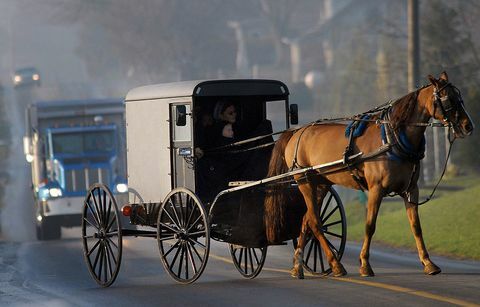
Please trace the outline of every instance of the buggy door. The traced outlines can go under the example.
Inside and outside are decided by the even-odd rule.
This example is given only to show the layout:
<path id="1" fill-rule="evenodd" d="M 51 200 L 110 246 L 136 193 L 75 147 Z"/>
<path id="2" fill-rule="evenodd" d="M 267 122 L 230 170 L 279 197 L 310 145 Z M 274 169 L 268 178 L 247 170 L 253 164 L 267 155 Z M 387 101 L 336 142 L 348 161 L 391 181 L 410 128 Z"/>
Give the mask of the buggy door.
<path id="1" fill-rule="evenodd" d="M 185 187 L 195 191 L 195 185 L 193 165 L 194 157 L 192 142 L 192 126 L 191 105 L 189 102 L 172 104 L 170 108 L 171 138 L 171 152 L 172 168 L 171 172 L 172 176 L 172 188 Z"/>

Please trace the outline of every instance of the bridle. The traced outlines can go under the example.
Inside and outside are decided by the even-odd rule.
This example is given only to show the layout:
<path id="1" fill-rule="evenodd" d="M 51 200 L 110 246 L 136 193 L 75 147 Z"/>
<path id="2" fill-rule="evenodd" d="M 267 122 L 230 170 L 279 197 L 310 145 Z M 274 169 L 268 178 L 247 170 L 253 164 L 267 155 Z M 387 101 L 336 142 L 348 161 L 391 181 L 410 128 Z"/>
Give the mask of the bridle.
<path id="1" fill-rule="evenodd" d="M 464 104 L 461 94 L 460 90 L 449 82 L 448 82 L 439 88 L 433 84 L 434 88 L 433 93 L 433 98 L 434 108 L 433 115 L 434 119 L 438 108 L 439 110 L 444 122 L 450 126 L 458 128 L 458 122 L 460 115 L 460 107 L 465 111 Z M 448 88 L 452 88 L 456 93 L 456 103 L 453 103 L 448 94 L 441 96 L 440 93 Z M 454 119 L 450 118 L 449 114 L 452 110 L 455 111 Z"/>

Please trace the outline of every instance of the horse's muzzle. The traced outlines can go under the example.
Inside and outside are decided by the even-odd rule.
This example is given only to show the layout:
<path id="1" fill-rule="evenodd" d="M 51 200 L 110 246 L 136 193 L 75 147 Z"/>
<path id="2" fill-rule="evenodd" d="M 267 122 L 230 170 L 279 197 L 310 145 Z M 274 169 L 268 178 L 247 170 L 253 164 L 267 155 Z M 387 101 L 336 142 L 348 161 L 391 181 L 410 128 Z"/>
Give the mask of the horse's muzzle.
<path id="1" fill-rule="evenodd" d="M 474 126 L 473 122 L 470 122 L 470 121 L 465 124 L 463 124 L 453 125 L 453 129 L 456 137 L 461 138 L 465 138 L 463 137 L 469 136 L 473 133 L 474 127 Z"/>

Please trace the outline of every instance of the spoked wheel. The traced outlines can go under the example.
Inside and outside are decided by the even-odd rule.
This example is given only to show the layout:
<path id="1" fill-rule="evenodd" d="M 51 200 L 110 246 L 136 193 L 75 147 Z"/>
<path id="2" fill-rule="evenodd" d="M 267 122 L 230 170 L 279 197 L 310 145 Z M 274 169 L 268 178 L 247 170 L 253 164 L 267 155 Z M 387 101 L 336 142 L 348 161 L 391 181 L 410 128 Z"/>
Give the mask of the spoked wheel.
<path id="1" fill-rule="evenodd" d="M 82 217 L 82 236 L 84 252 L 84 257 L 91 275 L 99 285 L 106 287 L 110 286 L 115 280 L 118 274 L 120 268 L 122 252 L 122 239 L 121 224 L 117 204 L 115 199 L 108 187 L 103 184 L 98 183 L 91 186 L 84 201 L 84 207 Z"/>
<path id="2" fill-rule="evenodd" d="M 128 188 L 128 192 L 129 202 L 133 204 L 138 204 L 143 205 L 144 203 L 144 201 L 140 194 L 139 195 L 138 191 L 132 188 Z"/>
<path id="3" fill-rule="evenodd" d="M 319 209 L 319 215 L 321 219 L 322 229 L 327 240 L 328 244 L 339 262 L 340 261 L 344 252 L 346 242 L 347 226 L 345 213 L 341 199 L 335 190 L 331 186 Z M 311 233 L 307 235 L 305 248 L 304 251 L 304 268 L 309 272 L 315 275 L 327 275 L 331 273 L 331 269 L 325 255 L 317 239 Z"/>
<path id="4" fill-rule="evenodd" d="M 243 277 L 251 279 L 255 278 L 261 271 L 263 267 L 266 257 L 267 251 L 267 247 L 256 248 L 252 248 L 229 244 L 230 253 L 234 264 L 237 269 Z"/>
<path id="5" fill-rule="evenodd" d="M 181 283 L 191 283 L 198 279 L 204 270 L 209 256 L 210 240 L 208 219 L 206 210 L 197 196 L 189 190 L 184 188 L 178 188 L 171 191 L 160 206 L 157 223 L 157 239 L 162 262 L 163 266 L 173 279 Z"/>

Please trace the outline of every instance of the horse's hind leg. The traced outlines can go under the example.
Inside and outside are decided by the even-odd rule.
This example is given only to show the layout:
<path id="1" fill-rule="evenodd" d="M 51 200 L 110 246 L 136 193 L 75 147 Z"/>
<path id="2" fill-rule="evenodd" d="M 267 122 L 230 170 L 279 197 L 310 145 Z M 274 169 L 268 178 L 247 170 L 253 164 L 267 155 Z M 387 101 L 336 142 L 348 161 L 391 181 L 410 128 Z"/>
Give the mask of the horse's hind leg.
<path id="1" fill-rule="evenodd" d="M 441 272 L 441 269 L 430 260 L 424 241 L 419 217 L 418 212 L 418 205 L 413 203 L 408 202 L 407 198 L 404 198 L 405 205 L 411 229 L 415 239 L 419 257 L 421 262 L 424 267 L 424 273 L 430 275 L 435 275 Z M 417 193 L 416 199 L 418 199 L 418 188 L 411 193 Z"/>
<path id="2" fill-rule="evenodd" d="M 304 264 L 303 259 L 303 253 L 306 242 L 306 237 L 309 231 L 307 217 L 306 213 L 303 218 L 301 231 L 298 239 L 297 246 L 294 253 L 293 266 L 291 272 L 291 276 L 300 279 L 304 279 L 303 264 Z"/>
<path id="3" fill-rule="evenodd" d="M 343 266 L 336 258 L 329 246 L 326 238 L 322 231 L 321 226 L 322 226 L 317 213 L 319 212 L 319 203 L 321 203 L 326 193 L 326 189 L 319 189 L 320 194 L 317 200 L 316 185 L 311 183 L 307 183 L 299 184 L 299 188 L 304 197 L 307 207 L 307 211 L 305 215 L 309 227 L 319 242 L 322 248 L 325 253 L 327 260 L 332 270 L 333 275 L 336 277 L 346 275 L 347 273 Z"/>

